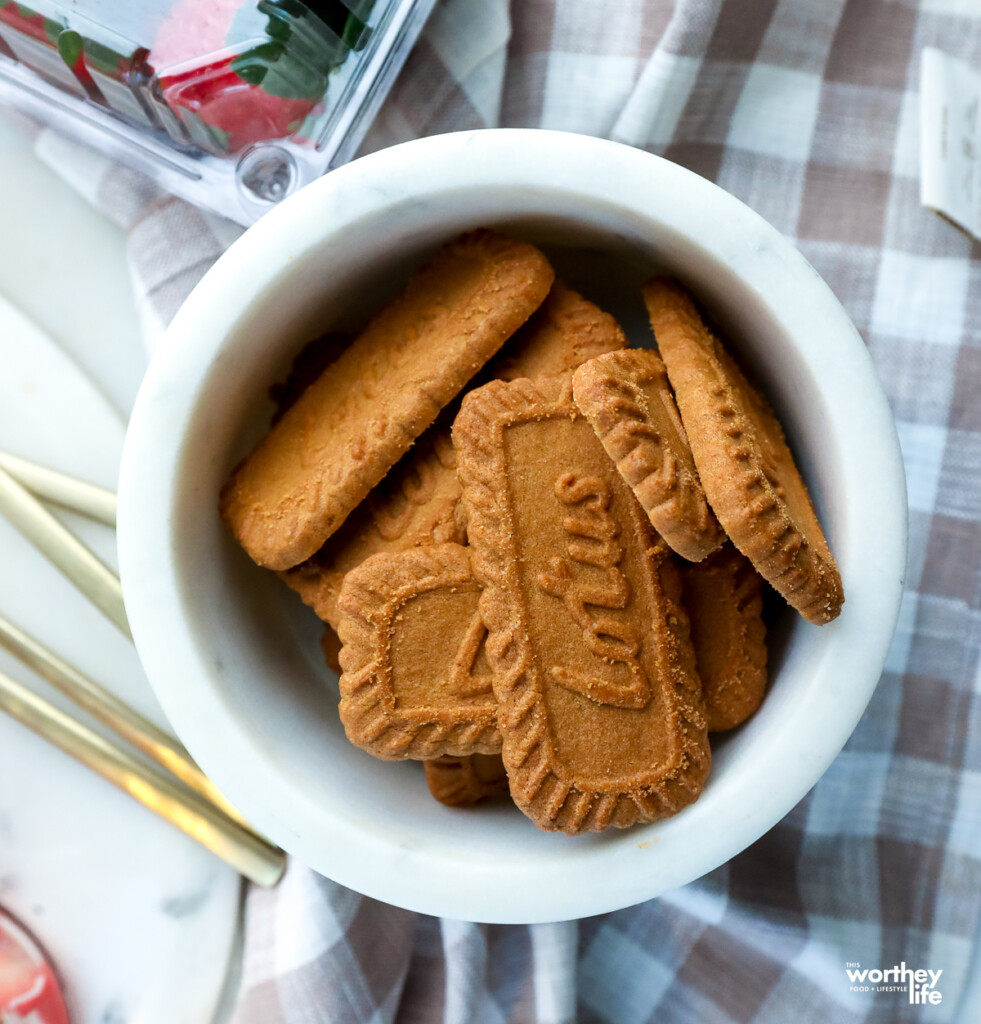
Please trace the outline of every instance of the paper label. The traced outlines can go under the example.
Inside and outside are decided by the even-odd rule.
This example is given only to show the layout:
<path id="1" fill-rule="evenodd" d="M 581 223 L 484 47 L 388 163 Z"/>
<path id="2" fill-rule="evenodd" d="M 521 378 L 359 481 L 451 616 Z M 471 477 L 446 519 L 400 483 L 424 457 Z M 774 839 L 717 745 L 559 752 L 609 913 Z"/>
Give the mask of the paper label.
<path id="1" fill-rule="evenodd" d="M 981 239 L 981 75 L 968 65 L 931 47 L 922 50 L 920 123 L 921 131 L 921 201 L 923 205 L 949 218 L 977 238 Z"/>

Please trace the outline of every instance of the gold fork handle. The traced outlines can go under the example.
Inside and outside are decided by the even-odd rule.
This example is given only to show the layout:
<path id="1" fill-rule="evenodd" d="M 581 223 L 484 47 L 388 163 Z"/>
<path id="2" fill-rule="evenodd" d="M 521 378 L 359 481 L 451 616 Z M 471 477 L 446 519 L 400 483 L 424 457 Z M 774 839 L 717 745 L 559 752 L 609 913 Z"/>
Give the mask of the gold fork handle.
<path id="1" fill-rule="evenodd" d="M 79 706 L 194 790 L 244 826 L 248 824 L 197 766 L 185 748 L 173 737 L 137 712 L 110 692 L 5 618 L 0 615 L 0 645 Z"/>
<path id="2" fill-rule="evenodd" d="M 200 796 L 165 774 L 139 760 L 0 672 L 0 708 L 41 736 L 90 768 L 203 845 L 251 881 L 263 886 L 276 885 L 285 870 L 286 856 L 284 852 L 230 818 Z"/>
<path id="3" fill-rule="evenodd" d="M 36 547 L 110 619 L 126 637 L 132 639 L 125 611 L 119 578 L 85 545 L 49 512 L 21 485 L 0 467 L 0 513 Z"/>
<path id="4" fill-rule="evenodd" d="M 55 504 L 113 528 L 116 524 L 116 496 L 114 492 L 0 450 L 0 467 L 38 498 Z"/>

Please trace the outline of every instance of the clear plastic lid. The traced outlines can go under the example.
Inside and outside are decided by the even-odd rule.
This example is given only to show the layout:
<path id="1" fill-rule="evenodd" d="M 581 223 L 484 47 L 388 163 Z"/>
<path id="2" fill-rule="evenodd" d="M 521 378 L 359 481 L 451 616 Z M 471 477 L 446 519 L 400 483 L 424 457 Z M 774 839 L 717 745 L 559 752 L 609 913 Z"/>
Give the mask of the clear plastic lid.
<path id="1" fill-rule="evenodd" d="M 0 0 L 0 99 L 148 173 L 165 188 L 247 225 L 298 187 L 352 157 L 436 0 L 116 0 L 33 0 L 28 4 Z"/>

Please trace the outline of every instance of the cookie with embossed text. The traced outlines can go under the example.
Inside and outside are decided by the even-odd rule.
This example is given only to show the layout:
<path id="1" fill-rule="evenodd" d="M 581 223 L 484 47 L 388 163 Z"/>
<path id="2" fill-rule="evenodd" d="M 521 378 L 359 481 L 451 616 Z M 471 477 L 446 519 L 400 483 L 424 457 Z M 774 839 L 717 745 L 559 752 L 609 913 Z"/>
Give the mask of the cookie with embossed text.
<path id="1" fill-rule="evenodd" d="M 313 555 L 432 422 L 443 408 L 545 299 L 555 275 L 543 254 L 532 246 L 483 229 L 463 236 L 443 247 L 429 264 L 412 278 L 403 294 L 378 313 L 356 340 L 318 377 L 231 476 L 220 496 L 221 513 L 239 541 L 256 563 L 275 570 L 287 570 Z"/>
<path id="2" fill-rule="evenodd" d="M 540 828 L 573 834 L 652 821 L 675 813 L 698 798 L 709 770 L 710 752 L 686 615 L 680 603 L 680 576 L 669 552 L 573 399 L 571 374 L 510 382 L 493 382 L 467 395 L 452 430 L 468 519 L 473 574 L 481 585 L 480 612 L 488 631 L 487 648 L 512 799 Z"/>
<path id="3" fill-rule="evenodd" d="M 650 350 L 636 349 L 604 354 L 581 365 L 574 374 L 574 398 L 647 513 L 652 525 L 675 552 L 696 563 L 721 546 L 726 536 L 709 507 L 668 382 L 663 362 Z"/>
<path id="4" fill-rule="evenodd" d="M 838 617 L 844 598 L 839 572 L 780 424 L 764 397 L 751 385 L 733 358 L 707 327 L 690 295 L 676 281 L 658 276 L 644 286 L 643 294 L 658 347 L 667 369 L 698 472 L 710 504 L 726 533 L 762 576 L 809 622 L 821 625 Z"/>
<path id="5" fill-rule="evenodd" d="M 338 602 L 338 633 L 341 641 L 340 716 L 349 740 L 359 747 L 384 760 L 429 759 L 441 756 L 499 752 L 501 743 L 490 669 L 484 651 L 486 631 L 478 609 L 480 590 L 471 573 L 468 549 L 454 543 L 373 555 L 346 575 Z"/>
<path id="6" fill-rule="evenodd" d="M 336 602 L 345 574 L 372 554 L 430 544 L 466 542 L 466 524 L 449 427 L 459 408 L 455 405 L 448 408 L 314 556 L 280 575 L 323 620 L 337 624 Z M 613 317 L 556 280 L 544 303 L 482 371 L 481 377 L 508 379 L 569 371 L 590 357 L 624 348 L 627 338 Z"/>

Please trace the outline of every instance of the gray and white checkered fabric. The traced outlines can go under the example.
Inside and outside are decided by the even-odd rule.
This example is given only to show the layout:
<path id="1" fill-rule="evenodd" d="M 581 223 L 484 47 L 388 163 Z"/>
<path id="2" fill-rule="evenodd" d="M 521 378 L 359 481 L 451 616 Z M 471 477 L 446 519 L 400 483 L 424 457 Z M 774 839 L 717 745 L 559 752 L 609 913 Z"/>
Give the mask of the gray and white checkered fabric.
<path id="1" fill-rule="evenodd" d="M 898 423 L 909 482 L 912 555 L 900 623 L 880 685 L 851 741 L 813 791 L 762 840 L 707 877 L 648 904 L 584 921 L 528 928 L 487 926 L 425 918 L 363 898 L 293 863 L 280 889 L 249 894 L 244 977 L 235 1024 L 558 1022 L 753 1024 L 949 1021 L 966 991 L 981 906 L 981 246 L 918 203 L 918 86 L 920 50 L 932 45 L 981 69 L 981 0 L 513 0 L 443 0 L 371 133 L 368 149 L 442 131 L 494 125 L 547 127 L 614 138 L 659 153 L 719 183 L 791 237 L 840 297 L 871 351 Z M 78 184 L 129 227 L 137 289 L 152 334 L 236 232 L 148 187 L 126 171 L 92 165 Z M 941 1005 L 911 1006 L 906 993 L 852 992 L 844 967 L 855 960 L 868 967 L 942 968 Z"/>

